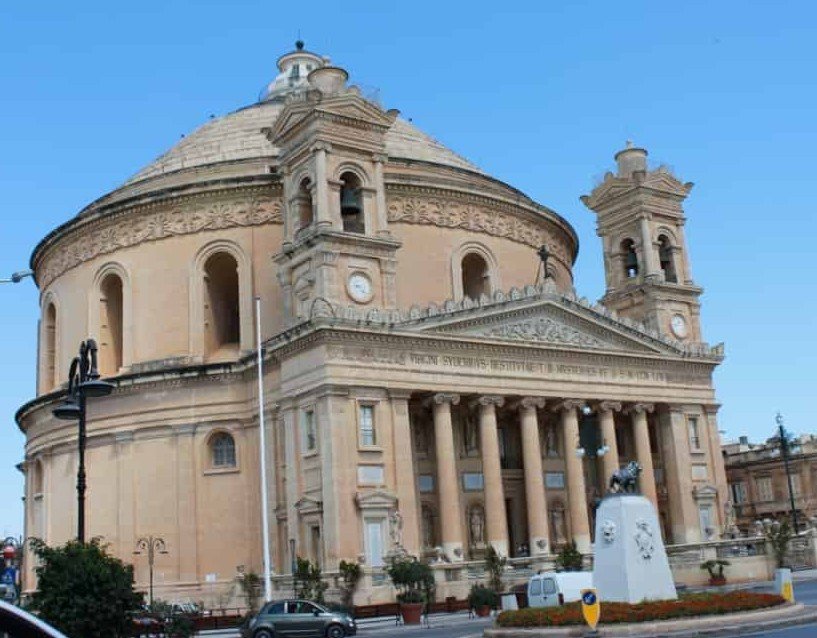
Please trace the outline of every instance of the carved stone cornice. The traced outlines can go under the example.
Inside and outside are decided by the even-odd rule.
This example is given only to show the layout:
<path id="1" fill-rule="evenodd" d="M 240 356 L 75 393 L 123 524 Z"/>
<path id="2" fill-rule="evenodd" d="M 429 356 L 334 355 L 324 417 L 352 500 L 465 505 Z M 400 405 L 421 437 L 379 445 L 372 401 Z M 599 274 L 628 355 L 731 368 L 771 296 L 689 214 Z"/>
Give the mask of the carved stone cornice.
<path id="1" fill-rule="evenodd" d="M 269 188 L 256 187 L 215 192 L 206 192 L 128 207 L 78 227 L 67 236 L 55 238 L 50 246 L 35 250 L 35 266 L 39 288 L 44 289 L 57 277 L 84 262 L 120 249 L 170 237 L 238 227 L 247 227 L 282 222 L 281 203 L 280 197 L 271 196 Z"/>
<path id="2" fill-rule="evenodd" d="M 626 414 L 632 414 L 653 413 L 655 406 L 651 403 L 635 403 L 628 406 L 624 410 Z"/>
<path id="3" fill-rule="evenodd" d="M 614 401 L 602 401 L 598 403 L 598 410 L 604 412 L 604 411 L 619 412 L 622 410 L 622 403 Z"/>

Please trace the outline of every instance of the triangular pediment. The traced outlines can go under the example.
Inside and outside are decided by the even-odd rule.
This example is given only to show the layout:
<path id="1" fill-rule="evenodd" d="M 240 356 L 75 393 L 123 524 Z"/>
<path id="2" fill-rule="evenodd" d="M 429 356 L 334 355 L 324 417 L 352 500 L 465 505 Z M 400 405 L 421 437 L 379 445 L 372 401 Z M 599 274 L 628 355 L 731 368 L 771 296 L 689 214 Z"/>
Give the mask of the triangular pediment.
<path id="1" fill-rule="evenodd" d="M 636 181 L 626 178 L 620 178 L 608 173 L 603 182 L 593 190 L 590 195 L 582 197 L 583 202 L 592 209 L 604 203 L 622 196 L 630 192 L 647 189 L 684 198 L 693 187 L 693 183 L 683 183 L 663 167 L 653 171 L 647 172 L 641 180 Z"/>
<path id="2" fill-rule="evenodd" d="M 675 354 L 674 349 L 662 342 L 636 332 L 624 326 L 618 327 L 582 307 L 570 308 L 555 300 L 541 298 L 526 304 L 509 302 L 505 304 L 495 304 L 485 308 L 475 309 L 466 316 L 459 317 L 453 316 L 433 322 L 424 322 L 423 331 L 486 339 L 549 345 L 561 347 L 634 353 Z"/>

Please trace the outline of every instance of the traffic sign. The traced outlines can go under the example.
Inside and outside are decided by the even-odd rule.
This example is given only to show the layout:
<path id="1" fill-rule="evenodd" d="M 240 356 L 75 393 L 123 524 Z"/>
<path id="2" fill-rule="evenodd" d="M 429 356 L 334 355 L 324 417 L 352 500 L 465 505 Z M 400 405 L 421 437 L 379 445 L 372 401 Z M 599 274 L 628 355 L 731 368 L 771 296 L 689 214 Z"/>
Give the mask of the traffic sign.
<path id="1" fill-rule="evenodd" d="M 600 618 L 600 604 L 597 593 L 595 589 L 583 589 L 581 593 L 582 612 L 585 620 L 590 627 L 592 631 L 595 631 Z"/>

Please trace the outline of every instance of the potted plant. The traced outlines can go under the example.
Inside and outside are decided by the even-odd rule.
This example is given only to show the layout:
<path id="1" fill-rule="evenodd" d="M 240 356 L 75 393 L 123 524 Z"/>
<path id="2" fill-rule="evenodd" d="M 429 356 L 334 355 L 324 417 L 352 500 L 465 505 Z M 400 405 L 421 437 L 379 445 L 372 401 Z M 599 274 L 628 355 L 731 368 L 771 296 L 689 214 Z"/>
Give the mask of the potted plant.
<path id="1" fill-rule="evenodd" d="M 726 578 L 724 574 L 724 567 L 731 565 L 728 561 L 721 559 L 710 559 L 701 564 L 700 568 L 707 571 L 709 575 L 709 584 L 713 586 L 718 586 L 726 584 Z"/>
<path id="2" fill-rule="evenodd" d="M 557 571 L 583 571 L 583 554 L 578 551 L 575 541 L 571 541 L 563 546 L 560 550 L 556 559 Z"/>
<path id="3" fill-rule="evenodd" d="M 775 521 L 771 522 L 764 526 L 764 532 L 767 542 L 770 546 L 775 559 L 776 566 L 775 575 L 775 590 L 785 597 L 791 598 L 791 570 L 788 566 L 787 561 L 787 554 L 792 536 L 792 529 L 788 522 L 784 520 L 783 522 Z"/>
<path id="4" fill-rule="evenodd" d="M 400 604 L 401 615 L 405 624 L 420 624 L 422 610 L 427 597 L 426 592 L 430 591 L 434 583 L 434 578 L 431 569 L 427 564 L 419 562 L 415 557 L 407 556 L 398 556 L 391 561 L 386 570 L 391 579 L 394 586 L 398 591 L 397 600 Z"/>
<path id="5" fill-rule="evenodd" d="M 489 588 L 481 584 L 474 584 L 471 589 L 468 598 L 470 608 L 473 609 L 477 616 L 482 617 L 488 616 L 492 608 L 497 606 L 497 594 Z"/>

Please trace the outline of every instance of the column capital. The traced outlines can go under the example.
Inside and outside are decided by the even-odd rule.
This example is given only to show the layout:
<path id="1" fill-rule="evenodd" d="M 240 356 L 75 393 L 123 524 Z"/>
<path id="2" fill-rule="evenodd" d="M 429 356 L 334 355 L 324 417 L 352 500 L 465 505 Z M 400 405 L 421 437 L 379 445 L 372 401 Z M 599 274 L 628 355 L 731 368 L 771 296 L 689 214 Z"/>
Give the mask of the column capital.
<path id="1" fill-rule="evenodd" d="M 652 413 L 654 410 L 654 404 L 650 403 L 633 403 L 625 409 L 626 414 L 631 414 Z"/>
<path id="2" fill-rule="evenodd" d="M 437 393 L 431 396 L 431 402 L 438 405 L 445 404 L 458 405 L 460 401 L 460 395 L 452 393 Z"/>
<path id="3" fill-rule="evenodd" d="M 395 400 L 409 400 L 413 392 L 409 390 L 399 389 L 388 389 L 387 392 L 390 399 Z"/>
<path id="4" fill-rule="evenodd" d="M 516 403 L 516 407 L 520 409 L 540 408 L 544 408 L 546 404 L 545 398 L 541 397 L 528 396 L 522 398 Z"/>
<path id="5" fill-rule="evenodd" d="M 720 404 L 711 404 L 709 405 L 703 405 L 703 409 L 707 416 L 716 416 L 721 406 Z"/>
<path id="6" fill-rule="evenodd" d="M 615 401 L 602 401 L 598 403 L 598 407 L 599 411 L 621 412 L 622 408 L 622 403 Z"/>
<path id="7" fill-rule="evenodd" d="M 385 164 L 388 160 L 388 155 L 384 153 L 372 153 L 372 161 L 376 164 Z"/>
<path id="8" fill-rule="evenodd" d="M 315 151 L 322 151 L 331 152 L 332 148 L 332 144 L 330 142 L 321 140 L 316 142 L 311 146 L 310 150 L 314 152 Z"/>
<path id="9" fill-rule="evenodd" d="M 504 405 L 505 401 L 504 397 L 499 395 L 482 395 L 470 401 L 471 406 L 487 407 L 492 405 L 496 407 L 501 407 Z"/>
<path id="10" fill-rule="evenodd" d="M 574 410 L 585 405 L 585 401 L 581 399 L 562 399 L 551 406 L 551 410 L 555 412 L 560 412 Z"/>

